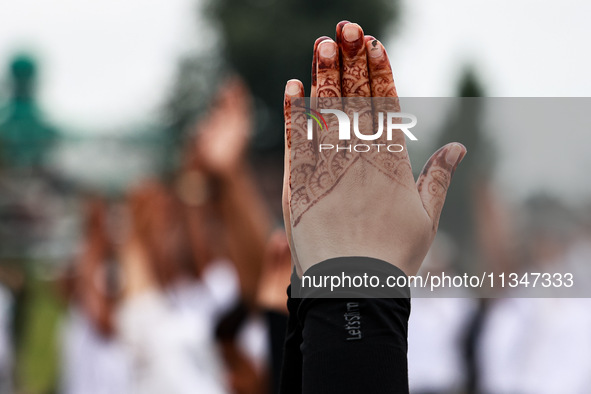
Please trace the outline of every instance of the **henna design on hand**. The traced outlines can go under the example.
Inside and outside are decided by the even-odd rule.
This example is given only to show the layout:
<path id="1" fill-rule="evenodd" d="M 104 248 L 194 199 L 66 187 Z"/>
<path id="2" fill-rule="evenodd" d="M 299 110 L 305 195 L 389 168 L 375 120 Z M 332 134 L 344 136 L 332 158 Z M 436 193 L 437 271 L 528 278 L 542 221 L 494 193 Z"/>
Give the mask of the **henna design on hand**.
<path id="1" fill-rule="evenodd" d="M 364 36 L 360 26 L 341 21 L 337 27 L 337 45 L 340 56 L 325 58 L 318 53 L 322 47 L 330 55 L 329 47 L 336 45 L 327 37 L 321 37 L 315 41 L 312 70 L 312 97 L 318 97 L 318 108 L 340 108 L 339 101 L 342 96 L 348 99 L 343 110 L 352 118 L 353 111 L 359 113 L 359 131 L 372 133 L 377 120 L 373 115 L 381 110 L 386 113 L 386 108 L 372 108 L 370 97 L 391 97 L 395 100 L 387 103 L 390 111 L 400 111 L 389 61 L 381 43 L 371 36 Z M 405 188 L 416 188 L 407 151 L 389 153 L 385 148 L 360 154 L 343 149 L 318 150 L 322 143 L 343 147 L 367 142 L 354 137 L 349 141 L 338 141 L 338 122 L 334 116 L 327 117 L 328 130 L 318 130 L 315 125 L 314 139 L 310 141 L 306 139 L 307 121 L 303 105 L 298 111 L 292 111 L 291 116 L 286 116 L 286 129 L 288 133 L 288 148 L 291 148 L 290 167 L 290 200 L 291 220 L 294 227 L 299 223 L 303 214 L 316 204 L 331 191 L 354 163 L 360 159 Z M 393 141 L 387 141 L 385 134 L 373 143 L 386 145 Z M 381 56 L 375 59 L 368 55 L 369 49 L 380 51 Z M 404 143 L 404 135 L 393 143 Z M 294 103 L 286 103 L 286 108 L 294 108 Z M 364 98 L 359 100 L 351 99 L 354 97 Z"/>

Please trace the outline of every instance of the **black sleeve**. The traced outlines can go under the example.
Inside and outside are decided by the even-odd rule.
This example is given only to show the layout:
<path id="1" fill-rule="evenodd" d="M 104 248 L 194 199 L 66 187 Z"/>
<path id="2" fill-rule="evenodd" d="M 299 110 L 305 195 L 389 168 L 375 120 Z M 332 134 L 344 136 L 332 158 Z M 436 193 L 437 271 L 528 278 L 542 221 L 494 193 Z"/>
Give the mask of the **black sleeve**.
<path id="1" fill-rule="evenodd" d="M 341 394 L 354 393 L 408 393 L 407 346 L 407 330 L 410 311 L 410 299 L 406 288 L 400 298 L 360 298 L 368 296 L 362 289 L 355 289 L 354 296 L 347 297 L 347 292 L 336 294 L 335 298 L 308 298 L 298 299 L 296 322 L 293 322 L 294 334 L 292 338 L 300 341 L 300 354 L 292 354 L 295 360 L 286 360 L 284 367 L 293 363 L 295 372 L 283 375 L 300 381 L 291 380 L 294 390 L 280 392 L 285 393 L 324 394 L 337 393 Z M 363 271 L 372 273 L 388 273 L 395 276 L 405 275 L 399 269 L 385 262 L 373 259 L 363 259 Z M 342 259 L 319 263 L 313 270 L 317 273 L 326 273 L 335 267 L 335 263 L 342 264 Z M 301 365 L 301 375 L 297 375 L 297 365 Z M 293 345 L 286 342 L 286 350 Z M 282 382 L 282 388 L 287 386 L 287 382 Z M 290 309 L 290 320 L 294 317 Z"/>
<path id="2" fill-rule="evenodd" d="M 287 329 L 288 316 L 287 314 L 271 310 L 264 311 L 264 314 L 268 329 L 270 349 L 270 366 L 269 364 L 270 374 L 271 394 L 275 394 L 279 393 L 280 377 L 283 360 L 283 356 L 285 340 Z"/>
<path id="3" fill-rule="evenodd" d="M 295 272 L 292 273 L 291 284 L 287 289 L 288 299 L 287 305 L 289 314 L 283 354 L 283 361 L 281 371 L 279 394 L 302 394 L 302 354 L 300 348 L 302 341 L 302 328 L 297 317 L 297 313 L 300 305 L 301 299 L 297 297 L 299 285 L 299 280 Z"/>

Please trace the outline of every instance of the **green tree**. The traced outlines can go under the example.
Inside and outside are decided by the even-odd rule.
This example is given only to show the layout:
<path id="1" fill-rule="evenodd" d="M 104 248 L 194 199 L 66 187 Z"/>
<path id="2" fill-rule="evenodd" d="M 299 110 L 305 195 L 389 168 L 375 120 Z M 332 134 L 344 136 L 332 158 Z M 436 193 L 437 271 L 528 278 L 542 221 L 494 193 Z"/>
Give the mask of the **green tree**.
<path id="1" fill-rule="evenodd" d="M 485 107 L 482 98 L 487 95 L 474 69 L 467 67 L 463 71 L 458 84 L 457 96 L 461 97 L 459 104 L 448 119 L 437 142 L 437 147 L 452 141 L 458 141 L 466 146 L 468 153 L 454 175 L 453 183 L 447 195 L 445 207 L 442 213 L 439 228 L 452 236 L 457 244 L 460 255 L 458 263 L 462 269 L 470 270 L 475 268 L 474 259 L 477 254 L 475 247 L 474 197 L 476 189 L 486 184 L 490 179 L 495 162 L 494 144 L 487 137 L 482 123 Z"/>

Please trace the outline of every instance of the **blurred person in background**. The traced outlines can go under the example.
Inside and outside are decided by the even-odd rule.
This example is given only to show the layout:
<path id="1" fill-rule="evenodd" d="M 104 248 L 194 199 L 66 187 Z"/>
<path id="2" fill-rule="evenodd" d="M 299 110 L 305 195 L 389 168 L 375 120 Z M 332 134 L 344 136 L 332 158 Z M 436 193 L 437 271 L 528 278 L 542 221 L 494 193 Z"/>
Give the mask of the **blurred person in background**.
<path id="1" fill-rule="evenodd" d="M 560 298 L 560 294 L 545 288 L 543 297 L 558 296 L 558 298 L 522 298 L 523 288 L 509 289 L 497 295 L 504 297 L 492 299 L 485 316 L 478 342 L 477 360 L 481 378 L 480 391 L 489 393 L 587 393 L 591 384 L 591 358 L 588 351 L 591 347 L 591 301 L 587 298 Z M 511 267 L 507 272 L 537 272 L 541 273 L 572 272 L 575 281 L 588 279 L 588 264 L 591 254 L 583 249 L 579 231 L 574 224 L 572 213 L 557 200 L 545 197 L 529 199 L 522 210 L 526 223 L 523 240 L 527 257 Z"/>
<path id="2" fill-rule="evenodd" d="M 11 328 L 12 304 L 12 298 L 9 291 L 0 283 L 0 394 L 11 394 L 12 392 L 13 354 Z"/>
<path id="3" fill-rule="evenodd" d="M 231 297 L 224 288 L 217 285 L 209 286 L 209 276 L 205 276 L 202 286 L 191 289 L 192 280 L 199 278 L 201 268 L 193 257 L 189 235 L 184 224 L 180 202 L 168 187 L 158 182 L 146 182 L 132 191 L 128 200 L 130 221 L 128 232 L 121 251 L 122 272 L 125 279 L 122 303 L 117 314 L 117 327 L 122 339 L 131 354 L 133 393 L 181 393 L 196 387 L 202 387 L 204 392 L 221 393 L 226 392 L 223 382 L 221 363 L 211 339 L 211 314 L 219 308 L 228 307 Z M 192 289 L 195 294 L 194 300 L 188 301 Z M 201 310 L 196 311 L 196 306 L 202 306 Z M 212 281 L 218 278 L 213 274 Z"/>
<path id="4" fill-rule="evenodd" d="M 223 86 L 211 111 L 197 126 L 198 134 L 190 143 L 184 166 L 172 186 L 156 181 L 147 181 L 132 190 L 128 198 L 129 228 L 121 249 L 121 258 L 125 283 L 123 302 L 118 312 L 118 329 L 132 355 L 134 392 L 143 393 L 260 393 L 265 391 L 266 381 L 262 366 L 262 351 L 251 346 L 265 341 L 261 326 L 249 329 L 245 323 L 255 303 L 268 230 L 268 218 L 264 207 L 261 203 L 247 168 L 245 156 L 250 131 L 249 94 L 235 78 Z"/>
<path id="5" fill-rule="evenodd" d="M 270 393 L 278 393 L 280 388 L 280 379 L 283 356 L 285 337 L 287 331 L 288 317 L 287 302 L 288 298 L 286 290 L 289 286 L 292 269 L 291 260 L 291 254 L 285 230 L 282 228 L 275 230 L 268 241 L 259 288 L 257 295 L 257 303 L 259 311 L 263 314 L 267 326 L 269 350 L 268 362 Z"/>
<path id="6" fill-rule="evenodd" d="M 69 305 L 61 330 L 61 392 L 65 394 L 95 393 L 100 394 L 126 394 L 130 392 L 130 374 L 129 357 L 118 338 L 115 327 L 114 314 L 119 298 L 119 281 L 114 246 L 107 227 L 108 211 L 105 201 L 95 197 L 88 199 L 86 209 L 86 221 L 81 255 L 70 269 L 70 275 L 65 278 L 64 289 Z"/>
<path id="7" fill-rule="evenodd" d="M 262 392 L 266 387 L 266 358 L 265 323 L 258 312 L 257 295 L 260 286 L 265 256 L 265 248 L 270 229 L 268 208 L 259 193 L 247 159 L 247 152 L 253 131 L 252 96 L 241 79 L 234 75 L 222 83 L 207 115 L 199 120 L 193 128 L 194 134 L 187 145 L 183 166 L 175 184 L 176 190 L 185 206 L 191 232 L 193 250 L 201 261 L 230 261 L 238 279 L 238 295 L 235 299 L 233 307 L 220 317 L 215 330 L 215 336 L 220 346 L 233 392 L 242 393 Z M 228 285 L 236 281 L 232 278 L 228 278 Z"/>
<path id="8" fill-rule="evenodd" d="M 408 364 L 410 392 L 418 394 L 454 393 L 459 392 L 465 388 L 467 376 L 466 361 L 464 357 L 464 346 L 469 323 L 477 307 L 477 303 L 464 288 L 445 288 L 433 295 L 427 288 L 418 287 L 413 289 L 412 311 L 409 319 L 408 340 Z M 419 273 L 424 278 L 427 271 L 432 275 L 453 275 L 457 274 L 452 264 L 457 258 L 456 246 L 450 237 L 440 230 L 427 256 Z"/>

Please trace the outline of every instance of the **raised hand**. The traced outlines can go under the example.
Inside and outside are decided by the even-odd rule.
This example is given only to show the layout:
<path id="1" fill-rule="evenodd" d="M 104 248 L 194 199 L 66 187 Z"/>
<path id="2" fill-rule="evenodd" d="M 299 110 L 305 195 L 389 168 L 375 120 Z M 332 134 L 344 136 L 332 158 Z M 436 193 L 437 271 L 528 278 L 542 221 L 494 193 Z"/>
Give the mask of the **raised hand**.
<path id="1" fill-rule="evenodd" d="M 192 231 L 207 244 L 206 248 L 210 249 L 208 256 L 229 258 L 234 264 L 240 281 L 242 299 L 249 305 L 255 305 L 267 237 L 269 233 L 269 217 L 264 201 L 260 196 L 246 158 L 248 144 L 252 129 L 251 95 L 242 81 L 235 77 L 228 80 L 220 89 L 210 112 L 196 127 L 198 132 L 195 144 L 189 147 L 187 166 L 188 170 L 180 184 L 183 200 L 194 206 L 190 214 Z M 207 199 L 215 203 L 215 209 L 210 212 L 195 210 Z M 212 222 L 204 223 L 199 215 L 214 214 Z M 207 181 L 215 178 L 215 182 Z"/>
<path id="2" fill-rule="evenodd" d="M 235 76 L 224 83 L 220 89 L 210 112 L 207 117 L 197 124 L 198 133 L 197 144 L 197 154 L 201 163 L 206 170 L 212 174 L 225 176 L 230 175 L 242 166 L 252 129 L 251 102 L 250 94 L 243 82 Z"/>
<path id="3" fill-rule="evenodd" d="M 305 93 L 300 80 L 289 80 L 286 86 L 284 106 L 285 118 L 286 148 L 283 208 L 293 259 L 300 274 L 313 265 L 330 258 L 345 256 L 363 256 L 381 259 L 397 266 L 410 276 L 417 272 L 431 244 L 437 230 L 439 218 L 453 173 L 467 151 L 460 143 L 451 143 L 441 148 L 429 159 L 415 184 L 406 148 L 405 134 L 397 129 L 388 140 L 385 133 L 375 140 L 370 142 L 354 137 L 347 141 L 339 140 L 335 116 L 326 116 L 326 130 L 315 131 L 313 140 L 307 139 L 308 109 L 302 104 Z M 351 117 L 354 112 L 358 113 L 360 130 L 375 130 L 378 125 L 378 112 L 400 112 L 395 85 L 388 56 L 382 44 L 372 36 L 366 36 L 359 25 L 344 21 L 337 25 L 336 42 L 325 36 L 315 41 L 312 71 L 311 107 L 340 109 Z M 350 148 L 360 143 L 376 144 L 369 152 L 356 152 Z M 401 147 L 392 151 L 376 148 L 381 144 Z M 321 149 L 328 146 L 341 147 L 341 149 Z M 371 102 L 371 97 L 385 97 Z"/>

